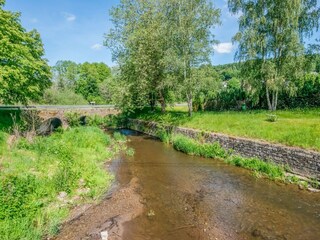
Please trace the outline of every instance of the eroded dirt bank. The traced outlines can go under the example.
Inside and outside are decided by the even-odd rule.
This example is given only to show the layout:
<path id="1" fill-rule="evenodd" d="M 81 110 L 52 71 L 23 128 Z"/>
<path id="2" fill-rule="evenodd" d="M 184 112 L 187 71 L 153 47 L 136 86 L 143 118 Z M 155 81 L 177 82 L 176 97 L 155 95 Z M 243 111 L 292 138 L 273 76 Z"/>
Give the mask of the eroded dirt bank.
<path id="1" fill-rule="evenodd" d="M 286 186 L 267 180 L 255 178 L 251 172 L 225 164 L 221 161 L 188 156 L 174 150 L 170 147 L 147 136 L 137 136 L 133 134 L 129 145 L 135 149 L 135 154 L 133 158 L 121 159 L 114 162 L 112 167 L 116 170 L 118 183 L 112 194 L 99 204 L 88 209 L 84 214 L 65 225 L 56 239 L 101 239 L 101 232 L 108 231 L 108 239 L 118 239 L 135 240 L 152 239 L 156 240 L 230 239 L 320 239 L 320 195 L 299 190 L 296 186 Z"/>

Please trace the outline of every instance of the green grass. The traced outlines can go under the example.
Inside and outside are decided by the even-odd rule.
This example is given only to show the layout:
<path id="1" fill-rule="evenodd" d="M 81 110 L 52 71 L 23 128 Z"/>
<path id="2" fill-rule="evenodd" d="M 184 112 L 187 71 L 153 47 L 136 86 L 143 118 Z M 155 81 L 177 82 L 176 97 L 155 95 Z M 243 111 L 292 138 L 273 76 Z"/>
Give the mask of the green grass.
<path id="1" fill-rule="evenodd" d="M 268 115 L 271 112 L 258 110 L 257 111 L 235 112 L 230 111 L 222 112 L 196 112 L 190 119 L 187 115 L 185 107 L 171 108 L 166 114 L 161 114 L 160 111 L 152 112 L 143 111 L 130 117 L 137 118 L 150 121 L 154 121 L 172 125 L 179 126 L 213 132 L 224 133 L 229 135 L 264 140 L 275 143 L 279 143 L 291 146 L 295 146 L 320 151 L 320 109 L 313 109 L 305 110 L 301 109 L 281 111 L 276 112 L 277 118 L 276 122 L 268 121 Z"/>
<path id="2" fill-rule="evenodd" d="M 104 163 L 114 155 L 113 150 L 108 150 L 108 146 L 114 146 L 118 144 L 100 129 L 96 127 L 79 127 L 56 133 L 48 137 L 36 137 L 32 143 L 23 138 L 19 139 L 14 145 L 8 147 L 7 142 L 8 135 L 0 131 L 0 233 L 1 239 L 7 240 L 22 239 L 42 239 L 57 233 L 59 224 L 68 214 L 68 210 L 76 204 L 95 200 L 102 196 L 111 184 L 113 176 L 104 169 Z M 63 191 L 67 196 L 60 200 L 58 197 Z"/>
<path id="3" fill-rule="evenodd" d="M 220 146 L 218 143 L 206 143 L 200 142 L 182 135 L 173 135 L 171 139 L 174 148 L 179 151 L 186 153 L 190 155 L 201 156 L 208 158 L 220 158 L 224 159 L 228 157 L 228 152 L 222 148 Z"/>
<path id="4" fill-rule="evenodd" d="M 218 158 L 223 160 L 228 163 L 238 167 L 242 167 L 254 171 L 256 176 L 264 176 L 270 179 L 274 180 L 278 180 L 285 181 L 285 168 L 276 164 L 272 162 L 266 162 L 261 160 L 257 158 L 246 158 L 235 155 L 230 151 L 227 151 L 220 146 L 218 142 L 212 143 L 205 143 L 199 140 L 192 139 L 183 135 L 172 135 L 170 141 L 175 149 L 179 151 L 183 152 L 189 155 L 193 155 L 198 156 L 209 158 Z"/>

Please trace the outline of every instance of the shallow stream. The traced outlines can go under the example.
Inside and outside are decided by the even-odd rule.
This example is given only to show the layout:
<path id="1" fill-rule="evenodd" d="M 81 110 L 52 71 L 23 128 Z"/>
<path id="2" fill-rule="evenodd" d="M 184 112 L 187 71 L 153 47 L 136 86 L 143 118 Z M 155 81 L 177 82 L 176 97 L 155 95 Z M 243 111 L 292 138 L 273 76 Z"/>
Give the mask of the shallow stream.
<path id="1" fill-rule="evenodd" d="M 144 213 L 124 224 L 123 239 L 137 240 L 150 239 L 180 240 L 209 239 L 288 239 L 315 240 L 320 239 L 320 194 L 313 193 L 303 190 L 299 190 L 297 186 L 280 184 L 266 179 L 256 178 L 250 171 L 225 164 L 223 161 L 190 156 L 176 151 L 172 147 L 145 135 L 141 135 L 131 131 L 123 130 L 130 140 L 129 144 L 135 151 L 134 157 L 118 160 L 117 177 L 121 186 L 128 183 L 132 177 L 137 177 L 139 184 L 137 190 L 141 197 L 144 208 Z"/>

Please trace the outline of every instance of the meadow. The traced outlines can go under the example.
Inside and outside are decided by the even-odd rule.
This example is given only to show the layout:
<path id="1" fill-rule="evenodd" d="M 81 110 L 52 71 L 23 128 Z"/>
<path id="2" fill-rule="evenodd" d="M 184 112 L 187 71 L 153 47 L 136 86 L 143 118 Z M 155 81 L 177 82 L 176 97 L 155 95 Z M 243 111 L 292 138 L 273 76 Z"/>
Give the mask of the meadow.
<path id="1" fill-rule="evenodd" d="M 154 121 L 170 125 L 198 129 L 210 132 L 222 133 L 234 136 L 263 140 L 274 143 L 280 143 L 289 146 L 293 146 L 320 151 L 320 109 L 306 109 L 280 110 L 272 112 L 261 110 L 243 111 L 199 112 L 195 112 L 192 117 L 188 117 L 186 111 L 186 107 L 171 107 L 166 113 L 162 113 L 158 110 L 153 112 L 147 111 L 143 111 L 131 116 L 131 118 L 136 118 L 150 121 Z"/>

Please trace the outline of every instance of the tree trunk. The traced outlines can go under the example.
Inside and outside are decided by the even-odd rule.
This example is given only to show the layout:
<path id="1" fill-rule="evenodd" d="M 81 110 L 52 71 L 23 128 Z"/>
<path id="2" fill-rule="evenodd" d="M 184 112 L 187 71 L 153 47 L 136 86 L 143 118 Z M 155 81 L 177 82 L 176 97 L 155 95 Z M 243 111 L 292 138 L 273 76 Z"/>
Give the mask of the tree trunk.
<path id="1" fill-rule="evenodd" d="M 271 97 L 268 89 L 267 87 L 266 89 L 266 94 L 268 105 L 268 109 L 271 111 L 276 111 L 277 107 L 278 97 L 278 91 L 272 91 L 271 93 Z"/>
<path id="2" fill-rule="evenodd" d="M 151 110 L 154 111 L 155 109 L 156 101 L 155 97 L 153 93 L 152 92 L 149 96 L 150 101 L 149 99 L 149 101 Z"/>
<path id="3" fill-rule="evenodd" d="M 266 87 L 266 95 L 268 107 L 268 110 L 272 111 L 272 105 L 271 104 L 269 90 L 267 86 Z"/>
<path id="4" fill-rule="evenodd" d="M 188 116 L 190 117 L 192 116 L 193 108 L 192 97 L 192 93 L 190 92 L 188 92 L 187 95 L 188 112 Z"/>
<path id="5" fill-rule="evenodd" d="M 164 113 L 166 112 L 166 103 L 163 92 L 161 91 L 158 93 L 160 94 L 160 98 L 159 101 L 161 105 L 161 112 Z"/>

